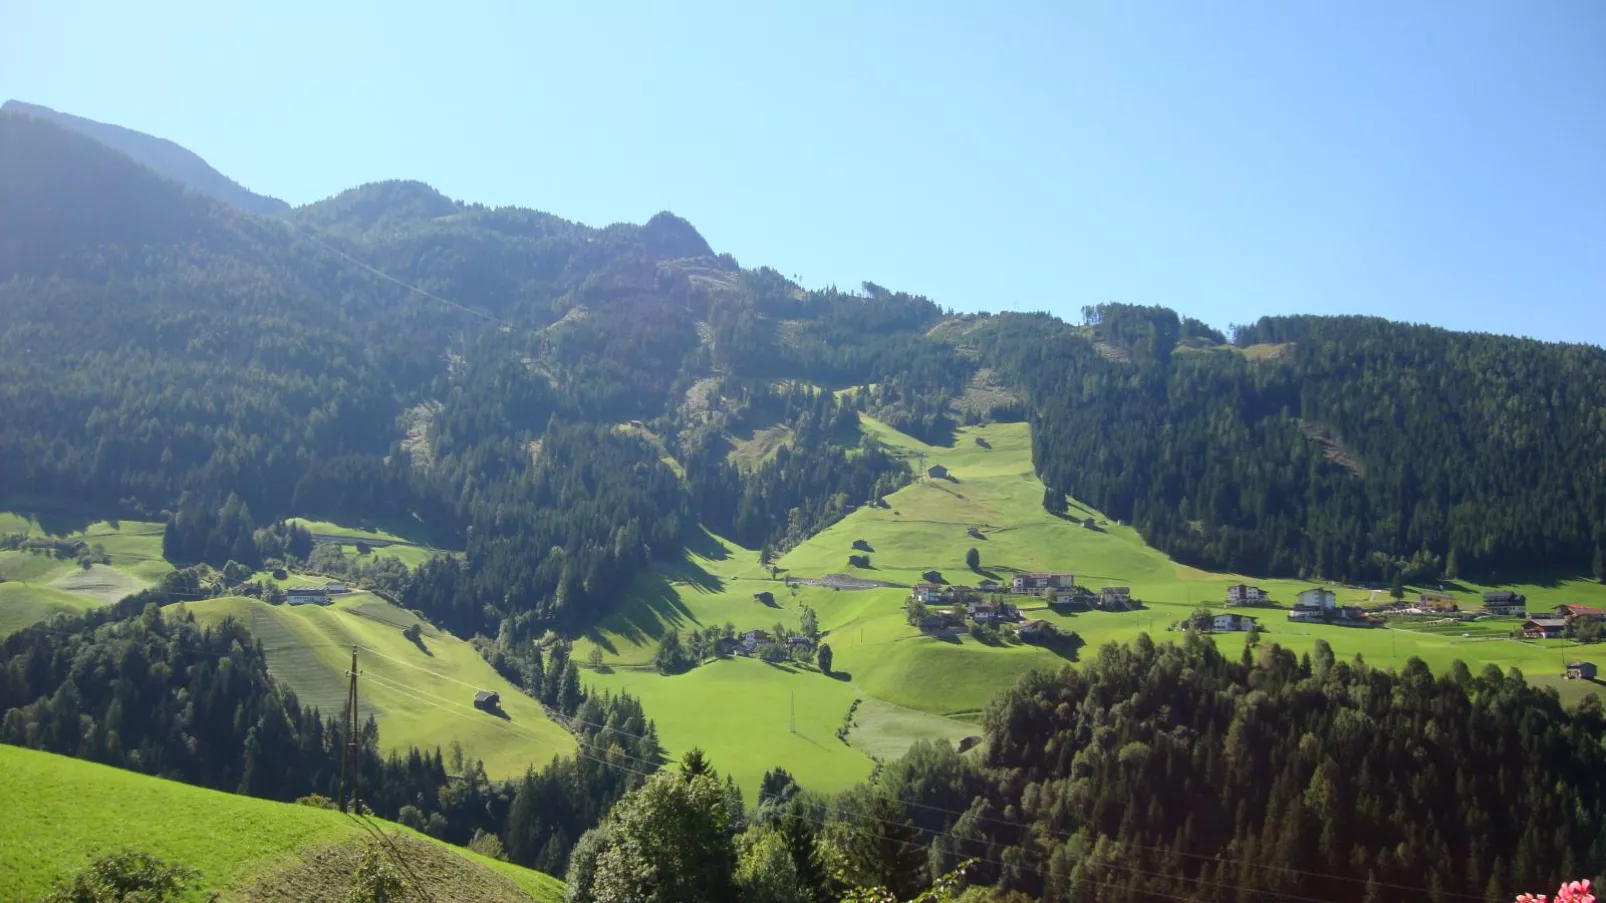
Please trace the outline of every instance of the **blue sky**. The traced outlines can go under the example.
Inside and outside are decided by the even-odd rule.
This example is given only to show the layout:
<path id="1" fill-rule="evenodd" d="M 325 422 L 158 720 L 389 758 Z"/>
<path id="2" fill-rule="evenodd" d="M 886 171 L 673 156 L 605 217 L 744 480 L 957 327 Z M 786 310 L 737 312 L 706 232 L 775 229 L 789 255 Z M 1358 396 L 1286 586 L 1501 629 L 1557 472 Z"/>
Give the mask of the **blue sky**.
<path id="1" fill-rule="evenodd" d="M 1606 4 L 1596 0 L 1348 2 L 918 3 L 699 4 L 322 2 L 105 4 L 63 0 L 9 0 L 0 42 L 0 94 L 172 138 L 250 188 L 303 204 L 370 180 L 416 177 L 462 200 L 530 206 L 596 225 L 672 210 L 693 222 L 716 248 L 817 285 L 868 281 L 925 294 L 955 310 L 1044 309 L 1075 319 L 1082 305 L 1114 300 L 1163 304 L 1221 327 L 1276 313 L 1367 313 L 1446 326 L 1606 344 Z"/>

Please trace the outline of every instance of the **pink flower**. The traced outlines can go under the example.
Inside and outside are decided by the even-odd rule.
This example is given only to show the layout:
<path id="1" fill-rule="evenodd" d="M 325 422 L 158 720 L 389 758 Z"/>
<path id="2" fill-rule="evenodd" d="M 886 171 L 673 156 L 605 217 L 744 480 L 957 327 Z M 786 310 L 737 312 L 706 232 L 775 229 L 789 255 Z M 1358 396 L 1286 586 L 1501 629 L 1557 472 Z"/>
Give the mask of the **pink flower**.
<path id="1" fill-rule="evenodd" d="M 1596 903 L 1596 898 L 1590 891 L 1590 881 L 1586 879 L 1565 883 L 1557 890 L 1553 903 Z M 1546 895 L 1522 894 L 1516 897 L 1516 903 L 1552 903 Z"/>

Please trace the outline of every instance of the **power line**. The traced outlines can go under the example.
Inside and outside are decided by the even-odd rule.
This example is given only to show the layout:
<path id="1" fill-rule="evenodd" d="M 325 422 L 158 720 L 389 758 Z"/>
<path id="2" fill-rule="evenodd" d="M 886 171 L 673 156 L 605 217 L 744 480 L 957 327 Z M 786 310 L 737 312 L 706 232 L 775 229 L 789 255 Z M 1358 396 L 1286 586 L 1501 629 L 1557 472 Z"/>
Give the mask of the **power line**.
<path id="1" fill-rule="evenodd" d="M 430 299 L 497 324 L 512 328 L 512 324 L 500 318 L 488 313 L 439 296 L 393 276 L 365 262 L 358 259 L 317 237 L 314 233 L 301 227 L 288 219 L 281 219 L 282 222 L 314 244 L 352 264 L 361 268 L 380 278 Z"/>

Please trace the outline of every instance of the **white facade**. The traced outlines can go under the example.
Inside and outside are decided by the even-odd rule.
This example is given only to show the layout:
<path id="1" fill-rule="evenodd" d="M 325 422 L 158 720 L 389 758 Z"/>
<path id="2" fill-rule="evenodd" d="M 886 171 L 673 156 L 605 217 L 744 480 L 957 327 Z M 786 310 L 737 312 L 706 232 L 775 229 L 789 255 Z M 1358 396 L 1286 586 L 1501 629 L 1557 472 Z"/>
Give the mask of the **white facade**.
<path id="1" fill-rule="evenodd" d="M 1254 622 L 1253 618 L 1236 614 L 1218 614 L 1213 617 L 1212 628 L 1215 632 L 1247 631 Z"/>
<path id="2" fill-rule="evenodd" d="M 1227 593 L 1227 601 L 1237 603 L 1266 601 L 1268 594 L 1262 588 L 1239 584 L 1229 587 Z"/>
<path id="3" fill-rule="evenodd" d="M 1333 609 L 1336 604 L 1336 594 L 1331 590 L 1325 587 L 1303 590 L 1297 596 L 1297 605 L 1306 606 L 1324 609 Z"/>

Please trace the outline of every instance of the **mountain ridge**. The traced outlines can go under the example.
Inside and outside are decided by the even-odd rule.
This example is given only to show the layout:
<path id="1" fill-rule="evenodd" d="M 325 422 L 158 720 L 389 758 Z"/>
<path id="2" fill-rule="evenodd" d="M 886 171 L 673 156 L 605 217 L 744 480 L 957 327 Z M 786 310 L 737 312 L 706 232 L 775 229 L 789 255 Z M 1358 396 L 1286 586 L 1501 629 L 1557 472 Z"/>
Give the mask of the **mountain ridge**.
<path id="1" fill-rule="evenodd" d="M 1048 484 L 1134 525 L 1151 543 L 1193 565 L 1239 573 L 1390 582 L 1531 567 L 1606 572 L 1606 450 L 1593 425 L 1606 390 L 1606 355 L 1591 350 L 1352 318 L 1266 318 L 1236 331 L 1234 341 L 1262 346 L 1255 354 L 1223 354 L 1227 336 L 1165 307 L 1089 307 L 1081 324 L 1017 313 L 955 315 L 930 300 L 866 282 L 859 290 L 805 289 L 768 268 L 744 268 L 671 213 L 597 229 L 537 211 L 460 203 L 419 182 L 374 182 L 285 214 L 296 228 L 229 208 L 205 208 L 143 181 L 27 117 L 3 116 L 0 125 L 18 160 L 5 190 L 15 235 L 50 234 L 55 256 L 18 249 L 0 275 L 56 278 L 0 288 L 16 301 L 0 319 L 0 368 L 9 368 L 18 428 L 0 440 L 12 480 L 152 512 L 171 509 L 185 493 L 214 500 L 236 492 L 257 517 L 424 518 L 464 538 L 474 569 L 425 573 L 417 591 L 431 617 L 463 633 L 494 632 L 502 618 L 532 616 L 527 627 L 583 627 L 651 556 L 671 555 L 694 522 L 751 547 L 781 552 L 914 477 L 908 464 L 878 453 L 853 426 L 861 412 L 932 445 L 951 443 L 956 426 L 990 419 L 1031 421 L 1035 468 Z M 234 393 L 219 410 L 244 412 L 175 447 L 169 436 L 194 427 L 180 400 L 160 401 L 159 384 Z M 155 383 L 133 378 L 116 402 L 88 383 L 75 356 L 89 351 L 172 372 Z M 80 172 L 108 171 L 109 186 L 83 197 L 77 219 L 61 220 Z M 762 430 L 787 440 L 736 467 L 737 438 Z M 1462 424 L 1453 470 L 1434 452 L 1435 424 Z M 410 431 L 428 442 L 430 467 L 415 468 L 400 444 Z M 552 506 L 558 498 L 601 504 L 580 526 Z M 990 392 L 983 407 L 959 402 L 985 368 Z M 1329 459 L 1333 441 L 1350 451 L 1350 468 Z M 97 312 L 84 323 L 61 322 L 66 309 Z M 1370 441 L 1395 429 L 1407 422 L 1409 440 Z M 52 369 L 37 354 L 45 347 L 68 357 Z M 1323 423 L 1326 445 L 1298 424 Z M 122 350 L 132 336 L 146 343 L 138 356 Z"/>
<path id="2" fill-rule="evenodd" d="M 214 168 L 198 155 L 175 142 L 131 129 L 57 111 L 47 107 L 13 99 L 0 106 L 0 111 L 44 119 L 85 135 L 127 155 L 162 175 L 195 191 L 253 213 L 274 214 L 291 208 L 282 200 L 250 191 Z"/>

